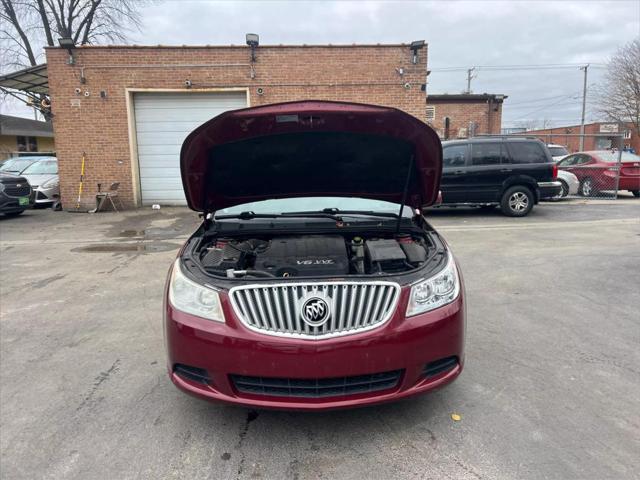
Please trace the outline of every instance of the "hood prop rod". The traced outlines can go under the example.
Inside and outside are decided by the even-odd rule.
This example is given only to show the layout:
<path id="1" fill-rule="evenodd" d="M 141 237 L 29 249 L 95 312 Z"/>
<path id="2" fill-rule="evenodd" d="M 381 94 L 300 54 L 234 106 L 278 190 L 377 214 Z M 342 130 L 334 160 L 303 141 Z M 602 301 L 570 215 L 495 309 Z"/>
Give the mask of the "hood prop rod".
<path id="1" fill-rule="evenodd" d="M 408 170 L 406 178 L 403 192 L 402 199 L 398 215 L 396 227 L 396 233 L 400 233 L 401 222 L 402 218 L 403 210 L 405 206 L 407 199 L 409 184 L 410 184 L 411 174 L 413 169 L 414 159 L 414 155 L 412 154 L 409 161 Z"/>

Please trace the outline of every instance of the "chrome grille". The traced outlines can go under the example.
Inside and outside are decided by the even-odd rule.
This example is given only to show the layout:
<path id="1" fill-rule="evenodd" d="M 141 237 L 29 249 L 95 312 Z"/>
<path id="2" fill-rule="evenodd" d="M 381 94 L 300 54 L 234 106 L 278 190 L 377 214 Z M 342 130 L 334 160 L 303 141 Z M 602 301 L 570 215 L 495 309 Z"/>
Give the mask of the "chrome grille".
<path id="1" fill-rule="evenodd" d="M 312 339 L 318 339 L 351 334 L 376 328 L 389 320 L 396 307 L 400 290 L 399 285 L 391 282 L 324 282 L 322 283 L 295 283 L 241 286 L 232 288 L 230 292 L 231 302 L 235 312 L 244 325 L 251 329 L 265 334 Z M 303 308 L 308 301 L 320 299 L 325 302 L 329 312 L 323 324 L 313 325 L 304 319 Z"/>

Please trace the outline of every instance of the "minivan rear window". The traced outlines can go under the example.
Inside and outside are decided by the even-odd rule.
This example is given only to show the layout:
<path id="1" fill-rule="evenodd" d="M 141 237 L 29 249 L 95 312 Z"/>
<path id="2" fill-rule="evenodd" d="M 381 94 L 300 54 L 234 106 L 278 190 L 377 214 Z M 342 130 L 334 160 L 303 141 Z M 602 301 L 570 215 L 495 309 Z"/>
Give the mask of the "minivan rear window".
<path id="1" fill-rule="evenodd" d="M 509 142 L 508 147 L 511 157 L 512 163 L 517 164 L 549 163 L 549 161 L 543 148 L 538 143 L 532 142 Z"/>
<path id="2" fill-rule="evenodd" d="M 550 152 L 553 157 L 561 156 L 565 156 L 569 154 L 569 153 L 567 149 L 563 147 L 548 147 L 548 148 Z"/>

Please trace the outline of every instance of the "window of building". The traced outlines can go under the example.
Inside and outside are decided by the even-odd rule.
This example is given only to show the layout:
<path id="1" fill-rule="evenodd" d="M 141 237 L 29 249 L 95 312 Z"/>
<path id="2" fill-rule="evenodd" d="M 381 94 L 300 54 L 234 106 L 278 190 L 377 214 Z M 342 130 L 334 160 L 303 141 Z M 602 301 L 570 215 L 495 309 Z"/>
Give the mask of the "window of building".
<path id="1" fill-rule="evenodd" d="M 38 151 L 37 138 L 32 136 L 28 136 L 30 137 L 27 137 L 27 147 L 29 152 L 36 152 Z"/>
<path id="2" fill-rule="evenodd" d="M 436 106 L 427 106 L 426 109 L 426 121 L 429 122 L 433 122 L 435 119 L 436 112 L 435 107 Z"/>
<path id="3" fill-rule="evenodd" d="M 476 143 L 472 144 L 472 150 L 471 161 L 472 165 L 497 165 L 502 163 L 505 155 L 504 148 L 502 143 L 486 143 Z"/>
<path id="4" fill-rule="evenodd" d="M 541 146 L 536 142 L 526 141 L 528 142 L 510 142 L 508 145 L 508 149 L 511 155 L 512 163 L 519 164 L 546 163 L 548 162 L 545 152 Z"/>
<path id="5" fill-rule="evenodd" d="M 16 136 L 17 146 L 17 151 L 22 152 L 37 152 L 38 150 L 37 142 L 37 138 L 32 136 Z"/>

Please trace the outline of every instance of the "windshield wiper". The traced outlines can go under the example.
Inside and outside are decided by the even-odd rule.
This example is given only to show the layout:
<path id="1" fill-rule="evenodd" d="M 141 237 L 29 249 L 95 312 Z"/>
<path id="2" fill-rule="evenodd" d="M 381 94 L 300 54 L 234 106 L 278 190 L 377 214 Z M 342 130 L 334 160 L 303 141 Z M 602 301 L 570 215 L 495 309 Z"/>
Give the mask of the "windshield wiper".
<path id="1" fill-rule="evenodd" d="M 246 211 L 238 214 L 218 215 L 214 216 L 214 220 L 234 219 L 249 220 L 256 218 L 268 219 L 269 218 L 328 218 L 338 222 L 343 222 L 342 218 L 339 216 L 323 212 L 289 212 L 277 214 L 278 213 L 268 214 L 261 214 L 250 211 Z"/>
<path id="2" fill-rule="evenodd" d="M 382 217 L 397 219 L 398 218 L 398 214 L 390 212 L 380 212 L 369 210 L 341 210 L 337 208 L 326 208 L 319 211 L 308 211 L 290 212 L 286 214 L 296 215 L 305 214 L 303 215 L 312 214 L 321 214 L 344 215 L 360 215 Z"/>

